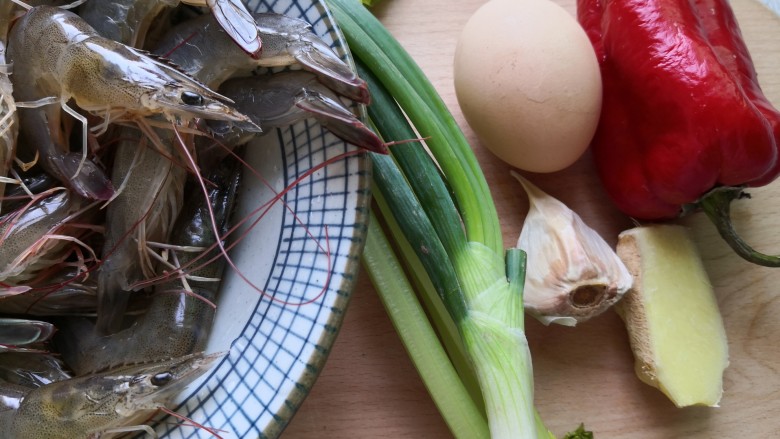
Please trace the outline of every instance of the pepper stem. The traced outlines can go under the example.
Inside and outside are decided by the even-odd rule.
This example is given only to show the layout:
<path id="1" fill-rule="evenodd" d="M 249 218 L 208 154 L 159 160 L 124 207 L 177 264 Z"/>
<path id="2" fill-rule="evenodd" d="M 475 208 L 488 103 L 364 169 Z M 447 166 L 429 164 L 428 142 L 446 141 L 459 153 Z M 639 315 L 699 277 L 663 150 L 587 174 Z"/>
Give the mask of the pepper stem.
<path id="1" fill-rule="evenodd" d="M 767 267 L 780 267 L 780 257 L 776 256 L 767 255 L 757 251 L 740 238 L 733 226 L 730 217 L 730 205 L 733 200 L 742 198 L 749 197 L 748 193 L 743 192 L 743 189 L 738 187 L 721 187 L 713 190 L 703 197 L 698 203 L 716 227 L 721 236 L 736 253 L 744 259 L 750 262 Z"/>

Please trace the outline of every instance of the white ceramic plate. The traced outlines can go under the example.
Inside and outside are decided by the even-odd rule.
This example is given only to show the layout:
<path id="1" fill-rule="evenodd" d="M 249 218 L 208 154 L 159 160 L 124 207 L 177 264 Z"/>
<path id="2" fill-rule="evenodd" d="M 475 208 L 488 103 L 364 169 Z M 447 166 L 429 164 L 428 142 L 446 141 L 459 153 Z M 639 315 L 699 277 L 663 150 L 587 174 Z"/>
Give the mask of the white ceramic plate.
<path id="1" fill-rule="evenodd" d="M 779 15 L 780 15 L 780 0 L 760 0 L 760 1 L 774 12 Z"/>
<path id="2" fill-rule="evenodd" d="M 231 253 L 241 273 L 263 293 L 253 288 L 234 271 L 228 270 L 220 293 L 216 320 L 207 350 L 213 352 L 229 350 L 229 354 L 202 379 L 189 387 L 179 398 L 176 411 L 208 427 L 222 431 L 220 435 L 226 438 L 265 438 L 278 436 L 301 404 L 322 368 L 341 323 L 353 286 L 364 241 L 370 193 L 370 165 L 367 157 L 360 155 L 336 161 L 306 177 L 283 196 L 284 204 L 277 202 Z M 325 130 L 317 122 L 307 121 L 266 135 L 247 150 L 247 160 L 265 181 L 246 173 L 237 216 L 244 218 L 311 169 L 329 159 L 354 149 Z M 276 12 L 303 19 L 312 24 L 316 33 L 325 39 L 344 60 L 349 59 L 345 43 L 323 3 L 317 0 L 249 0 L 249 10 Z M 190 427 L 173 425 L 172 420 L 158 425 L 157 430 L 161 437 L 177 438 L 212 437 L 209 433 Z"/>

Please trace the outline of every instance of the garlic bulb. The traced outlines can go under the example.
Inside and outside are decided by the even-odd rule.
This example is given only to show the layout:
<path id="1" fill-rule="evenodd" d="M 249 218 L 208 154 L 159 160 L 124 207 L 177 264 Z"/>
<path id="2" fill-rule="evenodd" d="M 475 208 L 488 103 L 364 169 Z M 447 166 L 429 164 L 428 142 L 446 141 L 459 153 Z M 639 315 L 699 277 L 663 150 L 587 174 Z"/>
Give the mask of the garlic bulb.
<path id="1" fill-rule="evenodd" d="M 542 191 L 514 171 L 512 175 L 520 181 L 529 197 L 530 209 L 521 231 L 517 246 L 528 254 L 524 300 L 526 311 L 545 324 L 555 323 L 570 326 L 589 319 L 601 313 L 620 299 L 632 284 L 632 277 L 613 249 L 603 240 L 599 234 L 584 223 L 580 216 L 558 200 Z"/>

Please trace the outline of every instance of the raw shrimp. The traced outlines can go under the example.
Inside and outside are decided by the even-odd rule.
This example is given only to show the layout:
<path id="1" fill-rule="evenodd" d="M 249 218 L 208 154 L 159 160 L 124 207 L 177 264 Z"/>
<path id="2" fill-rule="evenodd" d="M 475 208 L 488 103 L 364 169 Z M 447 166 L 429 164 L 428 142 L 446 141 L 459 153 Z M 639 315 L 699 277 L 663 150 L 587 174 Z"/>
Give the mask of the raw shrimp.
<path id="1" fill-rule="evenodd" d="M 10 1 L 1 1 L 0 6 L 0 194 L 4 193 L 4 187 L 7 182 L 6 178 L 15 154 L 15 148 L 18 131 L 18 117 L 16 113 L 16 107 L 12 92 L 13 87 L 9 76 L 10 67 L 6 60 L 7 38 L 16 5 Z M 0 213 L 2 213 L 2 200 L 0 196 Z"/>
<path id="2" fill-rule="evenodd" d="M 59 185 L 59 182 L 50 175 L 37 166 L 34 166 L 25 172 L 16 168 L 17 175 L 14 176 L 22 183 L 6 186 L 3 203 L 4 212 L 8 212 L 19 209 L 29 202 L 31 198 L 31 194 L 38 194 L 51 189 Z"/>
<path id="3" fill-rule="evenodd" d="M 97 308 L 97 284 L 95 276 L 86 276 L 81 268 L 68 266 L 53 274 L 41 274 L 38 278 L 44 277 L 42 286 L 28 281 L 21 287 L 22 291 L 14 294 L 13 287 L 0 287 L 0 313 L 11 314 L 25 314 L 35 316 L 94 316 Z M 134 310 L 138 307 L 134 306 Z"/>
<path id="4" fill-rule="evenodd" d="M 321 125 L 345 141 L 368 150 L 384 154 L 388 153 L 387 147 L 382 140 L 339 101 L 335 93 L 316 80 L 316 76 L 308 72 L 300 71 L 285 71 L 267 75 L 260 75 L 231 79 L 222 84 L 219 89 L 222 94 L 235 101 L 235 106 L 264 129 L 283 127 L 307 118 L 313 118 L 319 121 Z"/>
<path id="5" fill-rule="evenodd" d="M 210 16 L 206 15 L 183 22 L 172 29 L 164 37 L 154 51 L 169 58 L 186 72 L 214 89 L 231 76 L 241 76 L 259 67 L 278 67 L 298 64 L 307 70 L 314 72 L 320 81 L 338 93 L 358 102 L 368 103 L 370 99 L 366 83 L 356 75 L 348 65 L 341 60 L 323 40 L 314 33 L 310 24 L 303 20 L 272 13 L 255 13 L 254 17 L 263 43 L 263 52 L 259 59 L 251 59 L 233 45 L 225 33 Z"/>
<path id="6" fill-rule="evenodd" d="M 8 53 L 16 72 L 12 79 L 16 101 L 39 102 L 43 107 L 19 109 L 21 128 L 38 148 L 44 168 L 86 198 L 109 199 L 114 193 L 113 187 L 99 166 L 86 159 L 87 119 L 68 106 L 67 102 L 72 98 L 81 109 L 104 117 L 103 127 L 119 120 L 131 120 L 148 129 L 150 124 L 142 117 L 162 114 L 172 123 L 181 123 L 196 117 L 232 121 L 252 128 L 248 118 L 223 102 L 224 98 L 173 67 L 138 50 L 101 36 L 82 19 L 71 12 L 42 5 L 31 9 L 11 28 Z M 61 125 L 60 107 L 82 123 L 82 155 L 70 152 Z M 42 105 L 52 102 L 60 105 Z"/>
<path id="7" fill-rule="evenodd" d="M 239 0 L 109 0 L 94 0 L 86 3 L 79 10 L 79 15 L 105 37 L 139 48 L 143 46 L 146 34 L 155 18 L 167 7 L 174 7 L 181 3 L 203 6 L 208 6 L 216 21 L 235 43 L 245 52 L 256 59 L 261 54 L 261 42 L 255 22 L 243 3 Z"/>
<path id="8" fill-rule="evenodd" d="M 0 282 L 15 284 L 34 278 L 37 272 L 60 262 L 62 250 L 72 242 L 77 242 L 79 234 L 75 231 L 66 238 L 61 232 L 77 219 L 87 220 L 95 211 L 96 203 L 91 203 L 65 190 L 53 190 L 41 195 L 30 205 L 0 217 Z"/>
<path id="9" fill-rule="evenodd" d="M 0 432 L 6 426 L 10 424 L 24 397 L 32 389 L 16 384 L 7 382 L 1 379 L 0 380 Z"/>
<path id="10" fill-rule="evenodd" d="M 56 382 L 28 391 L 15 408 L 10 408 L 0 413 L 0 434 L 7 439 L 38 438 L 56 439 L 97 438 L 104 434 L 145 431 L 155 437 L 152 427 L 142 424 L 160 407 L 168 404 L 174 395 L 210 369 L 211 364 L 223 354 L 205 355 L 201 353 L 174 359 L 122 367 L 109 371 Z"/>
<path id="11" fill-rule="evenodd" d="M 28 346 L 38 344 L 47 341 L 54 334 L 55 328 L 51 323 L 36 320 L 7 318 L 0 318 L 0 354 L 7 351 L 26 350 Z"/>
<path id="12" fill-rule="evenodd" d="M 131 128 L 124 128 L 120 135 L 122 139 L 116 153 L 112 176 L 115 181 L 124 181 L 122 192 L 108 204 L 106 211 L 106 234 L 101 268 L 98 274 L 98 330 L 102 333 L 112 333 L 117 331 L 122 322 L 122 317 L 126 310 L 130 286 L 134 283 L 154 275 L 154 263 L 147 252 L 147 241 L 166 242 L 181 207 L 187 170 L 162 157 L 152 148 L 138 146 L 142 142 L 141 133 Z M 163 152 L 170 157 L 175 155 L 174 140 L 170 139 L 160 145 L 167 149 Z"/>
<path id="13" fill-rule="evenodd" d="M 231 215 L 238 188 L 241 168 L 239 161 L 227 158 L 206 178 L 215 185 L 210 191 L 208 200 L 196 189 L 197 183 L 193 181 L 184 207 L 178 219 L 170 244 L 174 248 L 195 248 L 199 251 L 176 251 L 178 267 L 186 267 L 191 261 L 201 268 L 189 271 L 185 279 L 157 285 L 147 312 L 126 329 L 108 336 L 95 335 L 94 325 L 87 319 L 71 319 L 62 322 L 57 342 L 60 352 L 68 364 L 78 375 L 103 369 L 119 364 L 186 355 L 204 349 L 216 309 L 211 304 L 216 298 L 225 262 L 222 256 L 210 263 L 211 258 L 219 254 L 215 246 L 219 238 L 214 236 L 208 203 L 217 222 L 217 230 L 223 235 L 227 233 L 229 216 Z"/>
<path id="14" fill-rule="evenodd" d="M 4 381 L 9 383 L 23 386 L 31 389 L 67 379 L 72 378 L 72 374 L 65 370 L 65 364 L 52 354 L 36 353 L 6 352 L 0 355 L 0 382 Z"/>
<path id="15" fill-rule="evenodd" d="M 147 33 L 155 18 L 167 7 L 173 7 L 179 4 L 180 0 L 114 0 L 108 1 L 101 0 L 97 1 L 88 1 L 77 10 L 78 14 L 91 26 L 104 37 L 137 48 L 142 48 Z"/>

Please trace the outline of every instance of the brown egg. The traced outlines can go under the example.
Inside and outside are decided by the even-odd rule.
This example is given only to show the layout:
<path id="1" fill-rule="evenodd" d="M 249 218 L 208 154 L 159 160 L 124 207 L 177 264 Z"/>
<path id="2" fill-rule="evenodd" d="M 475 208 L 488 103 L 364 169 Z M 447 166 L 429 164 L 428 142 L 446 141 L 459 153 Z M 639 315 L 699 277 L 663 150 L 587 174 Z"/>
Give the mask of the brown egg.
<path id="1" fill-rule="evenodd" d="M 482 144 L 507 163 L 521 169 L 534 172 L 554 172 L 570 166 L 585 152 L 595 132 L 601 108 L 602 84 L 598 63 L 592 46 L 583 29 L 572 15 L 556 4 L 546 0 L 491 0 L 477 10 L 464 27 L 457 45 L 454 61 L 454 79 L 457 98 L 466 119 Z"/>

